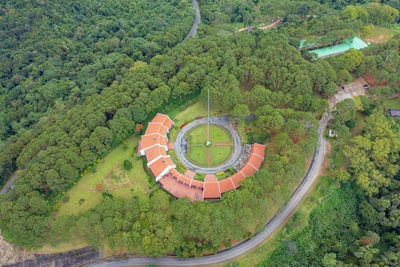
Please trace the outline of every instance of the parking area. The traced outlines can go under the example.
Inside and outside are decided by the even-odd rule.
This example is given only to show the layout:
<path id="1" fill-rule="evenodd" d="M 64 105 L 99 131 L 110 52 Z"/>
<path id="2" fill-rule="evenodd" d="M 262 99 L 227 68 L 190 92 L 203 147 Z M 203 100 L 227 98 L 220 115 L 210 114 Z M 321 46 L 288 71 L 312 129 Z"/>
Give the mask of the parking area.
<path id="1" fill-rule="evenodd" d="M 338 93 L 333 96 L 332 95 L 329 99 L 329 105 L 331 110 L 333 110 L 336 104 L 346 99 L 361 95 L 365 95 L 366 90 L 364 87 L 367 83 L 364 78 L 359 78 L 353 82 L 345 85 L 343 87 L 338 87 Z"/>

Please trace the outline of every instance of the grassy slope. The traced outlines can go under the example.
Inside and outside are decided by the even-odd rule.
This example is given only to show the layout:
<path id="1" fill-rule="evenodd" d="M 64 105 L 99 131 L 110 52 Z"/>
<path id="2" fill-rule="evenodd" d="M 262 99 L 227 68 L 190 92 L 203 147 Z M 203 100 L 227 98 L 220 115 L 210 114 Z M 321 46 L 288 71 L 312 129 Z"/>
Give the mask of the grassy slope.
<path id="1" fill-rule="evenodd" d="M 366 36 L 365 39 L 366 40 L 370 42 L 383 42 L 387 41 L 397 34 L 400 34 L 400 27 L 395 28 L 375 27 L 371 30 L 371 33 Z"/>
<path id="2" fill-rule="evenodd" d="M 75 215 L 94 207 L 102 200 L 102 192 L 96 190 L 96 185 L 100 183 L 103 185 L 103 191 L 106 191 L 116 196 L 127 197 L 136 196 L 141 197 L 148 193 L 150 189 L 149 178 L 143 168 L 143 161 L 136 156 L 136 150 L 137 142 L 139 137 L 135 135 L 127 140 L 128 149 L 124 150 L 123 145 L 118 146 L 99 163 L 96 166 L 96 173 L 89 172 L 81 178 L 77 184 L 72 189 L 68 191 L 66 195 L 70 197 L 69 201 L 61 205 L 58 215 L 75 214 Z M 129 171 L 123 170 L 122 162 L 127 159 L 133 163 L 133 168 Z M 80 199 L 86 199 L 82 205 L 78 204 Z"/>

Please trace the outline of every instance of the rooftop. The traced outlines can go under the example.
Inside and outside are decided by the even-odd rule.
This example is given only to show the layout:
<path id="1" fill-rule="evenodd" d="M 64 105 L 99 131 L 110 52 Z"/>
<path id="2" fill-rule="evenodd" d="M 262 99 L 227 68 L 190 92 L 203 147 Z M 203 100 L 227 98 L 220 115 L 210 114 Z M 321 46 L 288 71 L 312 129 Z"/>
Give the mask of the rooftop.
<path id="1" fill-rule="evenodd" d="M 140 148 L 141 150 L 145 150 L 153 146 L 157 145 L 165 147 L 167 147 L 167 137 L 163 136 L 159 134 L 153 134 L 149 135 L 143 135 L 141 138 L 141 143 Z"/>
<path id="2" fill-rule="evenodd" d="M 159 157 L 165 156 L 167 155 L 165 149 L 160 147 L 161 146 L 154 146 L 149 148 L 145 151 L 146 157 L 146 159 L 148 164 Z"/>
<path id="3" fill-rule="evenodd" d="M 149 168 L 152 173 L 156 179 L 157 181 L 163 173 L 164 172 L 172 168 L 175 168 L 175 166 L 170 157 L 168 156 L 164 156 L 152 162 L 149 166 Z"/>
<path id="4" fill-rule="evenodd" d="M 158 113 L 154 118 L 152 121 L 154 123 L 161 123 L 169 129 L 173 126 L 174 123 L 173 122 L 169 117 L 169 116 L 164 114 Z"/>
<path id="5" fill-rule="evenodd" d="M 218 180 L 215 178 L 209 178 L 205 179 L 204 183 L 203 200 L 208 199 L 219 199 L 221 198 L 221 194 Z"/>
<path id="6" fill-rule="evenodd" d="M 165 136 L 167 134 L 168 130 L 168 128 L 161 123 L 158 123 L 150 122 L 145 133 L 145 135 L 155 134 L 157 133 Z"/>

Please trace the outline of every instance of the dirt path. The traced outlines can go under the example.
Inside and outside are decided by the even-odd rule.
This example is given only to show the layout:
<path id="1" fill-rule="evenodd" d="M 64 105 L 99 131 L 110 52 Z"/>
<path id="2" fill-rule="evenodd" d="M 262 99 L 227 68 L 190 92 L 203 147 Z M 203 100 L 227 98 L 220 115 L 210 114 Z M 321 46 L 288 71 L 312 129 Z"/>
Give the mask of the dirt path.
<path id="1" fill-rule="evenodd" d="M 205 150 L 206 158 L 206 162 L 207 164 L 211 164 L 212 162 L 212 155 L 211 150 L 210 148 L 206 148 Z"/>
<path id="2" fill-rule="evenodd" d="M 245 27 L 235 31 L 235 33 L 237 33 L 247 30 L 247 31 L 255 29 L 255 28 L 263 30 L 275 27 L 281 22 L 281 19 L 278 20 L 270 24 L 258 27 L 255 27 L 251 26 Z"/>
<path id="3" fill-rule="evenodd" d="M 211 145 L 215 146 L 232 146 L 232 143 L 228 142 L 216 142 Z"/>

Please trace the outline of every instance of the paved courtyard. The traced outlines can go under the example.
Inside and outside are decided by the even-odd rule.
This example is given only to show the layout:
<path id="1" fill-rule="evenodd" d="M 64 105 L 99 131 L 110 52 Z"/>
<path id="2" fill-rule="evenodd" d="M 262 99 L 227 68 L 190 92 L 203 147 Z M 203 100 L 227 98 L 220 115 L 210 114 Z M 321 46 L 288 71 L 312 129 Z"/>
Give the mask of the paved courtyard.
<path id="1" fill-rule="evenodd" d="M 353 82 L 348 84 L 344 85 L 344 90 L 340 87 L 338 87 L 338 93 L 333 96 L 329 98 L 329 102 L 330 110 L 334 110 L 335 105 L 340 102 L 346 99 L 361 95 L 365 95 L 366 90 L 363 87 L 363 85 L 368 83 L 363 79 L 361 77 Z"/>

